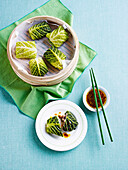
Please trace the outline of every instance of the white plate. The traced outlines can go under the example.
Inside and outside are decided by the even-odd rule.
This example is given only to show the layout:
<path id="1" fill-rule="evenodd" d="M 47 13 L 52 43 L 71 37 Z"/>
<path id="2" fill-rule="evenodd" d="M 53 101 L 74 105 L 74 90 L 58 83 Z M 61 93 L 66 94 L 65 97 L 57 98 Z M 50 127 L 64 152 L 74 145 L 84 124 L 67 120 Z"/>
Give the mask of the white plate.
<path id="1" fill-rule="evenodd" d="M 67 100 L 57 100 L 59 101 L 54 101 L 44 106 L 40 111 L 37 117 L 35 126 L 37 135 L 41 142 L 47 147 L 53 150 L 60 151 L 66 151 L 74 148 L 80 144 L 83 140 L 86 134 L 87 130 L 87 120 L 85 115 L 81 108 L 79 106 L 72 102 Z M 70 137 L 66 138 L 52 135 L 50 135 L 46 132 L 45 127 L 47 120 L 48 119 L 56 113 L 58 114 L 60 111 L 63 115 L 67 110 L 72 112 L 75 116 L 77 118 L 78 124 L 77 128 L 71 132 L 68 133 L 70 133 Z"/>

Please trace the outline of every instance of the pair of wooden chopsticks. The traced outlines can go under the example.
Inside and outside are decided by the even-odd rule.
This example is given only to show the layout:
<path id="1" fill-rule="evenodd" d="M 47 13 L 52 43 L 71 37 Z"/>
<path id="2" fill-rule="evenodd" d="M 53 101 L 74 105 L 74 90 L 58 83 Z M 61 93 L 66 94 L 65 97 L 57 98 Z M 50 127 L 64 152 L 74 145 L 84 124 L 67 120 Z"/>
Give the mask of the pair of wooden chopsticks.
<path id="1" fill-rule="evenodd" d="M 98 87 L 94 73 L 93 69 L 91 67 L 90 72 L 91 82 L 92 84 L 94 96 L 95 100 L 96 108 L 97 115 L 99 126 L 101 137 L 103 146 L 105 144 L 102 130 L 100 119 L 98 108 L 97 98 L 96 95 L 95 89 L 96 87 L 97 91 L 100 101 L 100 103 L 102 110 L 103 114 L 107 128 L 111 142 L 113 142 L 113 140 L 110 130 L 107 120 L 105 113 L 105 112 L 102 101 Z M 94 83 L 93 81 L 94 78 Z M 95 87 L 94 85 L 95 82 Z"/>

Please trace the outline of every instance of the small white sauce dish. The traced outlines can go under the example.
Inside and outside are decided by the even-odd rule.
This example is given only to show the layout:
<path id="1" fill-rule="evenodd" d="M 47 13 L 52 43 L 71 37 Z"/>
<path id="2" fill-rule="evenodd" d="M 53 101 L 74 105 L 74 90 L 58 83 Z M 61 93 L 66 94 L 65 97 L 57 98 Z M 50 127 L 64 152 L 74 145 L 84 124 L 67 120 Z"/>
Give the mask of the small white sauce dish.
<path id="1" fill-rule="evenodd" d="M 83 96 L 83 102 L 86 108 L 91 111 L 94 112 L 96 112 L 96 109 L 92 108 L 87 102 L 87 99 L 86 99 L 88 92 L 92 89 L 93 89 L 91 85 L 90 87 L 89 87 L 84 91 Z M 106 103 L 103 105 L 105 110 L 108 106 L 110 102 L 110 96 L 108 92 L 104 87 L 100 86 L 98 86 L 98 89 L 102 90 L 106 95 L 107 99 L 106 98 Z M 103 109 L 101 108 L 97 109 L 100 111 Z"/>

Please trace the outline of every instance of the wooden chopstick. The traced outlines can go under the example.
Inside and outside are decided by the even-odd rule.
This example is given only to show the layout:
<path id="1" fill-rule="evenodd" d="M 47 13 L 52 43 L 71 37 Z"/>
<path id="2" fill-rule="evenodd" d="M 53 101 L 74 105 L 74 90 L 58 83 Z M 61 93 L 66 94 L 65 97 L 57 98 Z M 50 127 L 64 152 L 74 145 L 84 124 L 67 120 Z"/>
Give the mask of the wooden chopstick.
<path id="1" fill-rule="evenodd" d="M 94 85 L 91 71 L 90 69 L 90 75 L 92 84 L 93 90 L 95 101 L 96 107 L 97 115 L 99 126 L 101 137 L 103 146 L 105 144 L 104 141 L 102 129 L 99 115 L 98 106 L 96 94 Z"/>
<path id="2" fill-rule="evenodd" d="M 93 69 L 91 67 L 93 77 L 95 84 L 95 86 L 97 90 L 100 101 L 101 109 L 102 107 L 103 114 L 107 128 L 111 142 L 113 142 L 113 140 L 110 130 L 107 120 L 107 119 L 103 105 L 100 93 L 98 87 L 94 73 Z"/>

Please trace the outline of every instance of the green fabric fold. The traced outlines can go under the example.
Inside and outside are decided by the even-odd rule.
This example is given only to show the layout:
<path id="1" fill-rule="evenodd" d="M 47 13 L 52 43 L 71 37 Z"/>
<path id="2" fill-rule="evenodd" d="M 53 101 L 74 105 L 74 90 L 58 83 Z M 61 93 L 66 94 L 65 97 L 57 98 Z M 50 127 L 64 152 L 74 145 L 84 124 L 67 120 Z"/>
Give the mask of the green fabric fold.
<path id="1" fill-rule="evenodd" d="M 50 100 L 55 100 L 64 98 L 69 94 L 71 93 L 73 87 L 75 82 L 79 77 L 87 66 L 92 61 L 96 54 L 96 52 L 85 45 L 81 43 L 80 44 L 80 48 L 78 64 L 73 72 L 67 79 L 60 83 L 56 85 L 50 86 L 33 86 L 29 84 L 26 83 L 19 78 L 12 69 L 7 56 L 7 42 L 10 35 L 13 29 L 19 24 L 25 20 L 32 17 L 36 16 L 47 15 L 57 17 L 63 20 L 69 24 L 70 25 L 72 25 L 73 20 L 73 16 L 71 12 L 58 0 L 51 0 L 46 3 L 40 7 L 19 20 L 9 26 L 5 28 L 0 31 L 0 85 L 10 94 L 18 108 L 25 114 L 35 119 L 38 113 L 43 106 Z"/>

